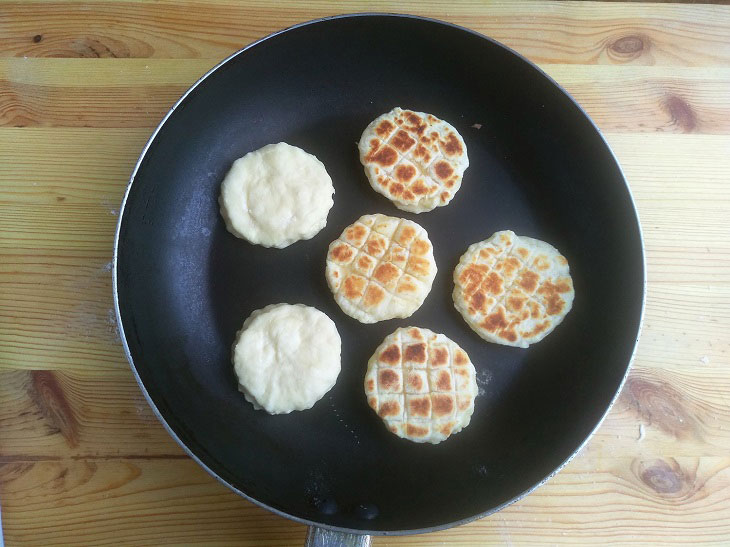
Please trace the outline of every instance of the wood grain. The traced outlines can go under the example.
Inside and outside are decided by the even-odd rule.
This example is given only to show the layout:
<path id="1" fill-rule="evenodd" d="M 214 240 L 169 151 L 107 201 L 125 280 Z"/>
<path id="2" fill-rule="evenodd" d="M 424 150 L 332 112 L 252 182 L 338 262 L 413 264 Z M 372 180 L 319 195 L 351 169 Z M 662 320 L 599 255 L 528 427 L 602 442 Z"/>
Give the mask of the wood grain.
<path id="1" fill-rule="evenodd" d="M 80 373 L 60 373 L 48 370 L 0 370 L 0 428 L 3 432 L 0 458 L 44 460 L 103 458 L 135 458 L 186 457 L 183 451 L 163 428 L 152 411 L 128 368 L 117 371 L 109 371 L 102 375 L 91 375 Z"/>
<path id="2" fill-rule="evenodd" d="M 305 527 L 280 518 L 237 497 L 212 479 L 190 460 L 122 460 L 11 461 L 0 465 L 4 511 L 14 517 L 6 522 L 6 539 L 12 544 L 76 543 L 82 537 L 85 543 L 125 545 L 212 544 L 240 544 L 295 545 L 303 543 Z M 454 529 L 425 535 L 375 539 L 374 545 L 476 544 L 535 543 L 581 544 L 603 542 L 630 544 L 648 536 L 663 544 L 684 544 L 689 534 L 697 542 L 723 542 L 730 533 L 730 523 L 726 517 L 726 490 L 730 485 L 730 460 L 726 457 L 618 457 L 596 462 L 584 456 L 578 457 L 558 475 L 533 494 L 493 516 Z M 25 532 L 32 528 L 32 538 Z"/>
<path id="3" fill-rule="evenodd" d="M 100 58 L 98 57 L 223 58 L 248 43 L 277 30 L 313 18 L 360 11 L 411 13 L 440 19 L 471 28 L 504 43 L 537 62 L 595 64 L 623 64 L 687 66 L 727 64 L 730 59 L 730 48 L 726 39 L 730 15 L 724 6 L 646 5 L 627 4 L 619 8 L 601 3 L 494 2 L 487 7 L 477 0 L 463 2 L 373 1 L 352 3 L 345 7 L 324 1 L 304 3 L 290 0 L 272 3 L 261 0 L 238 3 L 231 0 L 196 2 L 6 2 L 1 3 L 7 20 L 0 38 L 0 50 L 7 56 Z"/>
<path id="4" fill-rule="evenodd" d="M 0 464 L 0 482 L 2 486 L 4 515 L 13 515 L 4 520 L 6 539 L 10 545 L 20 543 L 34 545 L 65 544 L 83 544 L 104 545 L 233 544 L 254 545 L 258 544 L 283 545 L 303 544 L 305 530 L 303 526 L 283 519 L 243 500 L 215 481 L 191 460 L 126 459 L 105 461 L 71 460 L 52 462 L 16 461 Z M 272 538 L 271 530 L 276 530 L 277 538 Z"/>
<path id="5" fill-rule="evenodd" d="M 89 544 L 140 545 L 195 544 L 302 545 L 306 528 L 262 510 L 229 492 L 188 459 L 153 416 L 131 374 L 118 340 L 111 297 L 111 252 L 119 205 L 133 164 L 153 128 L 179 94 L 219 60 L 249 42 L 291 24 L 344 11 L 414 12 L 464 25 L 495 38 L 525 54 L 571 93 L 600 126 L 625 171 L 639 210 L 646 244 L 649 283 L 644 327 L 631 374 L 615 406 L 582 452 L 542 488 L 494 516 L 451 530 L 420 536 L 375 539 L 375 545 L 589 544 L 687 543 L 724 544 L 730 535 L 730 331 L 730 26 L 730 6 L 582 2 L 362 1 L 347 3 L 246 0 L 60 2 L 56 0 L 0 1 L 0 492 L 7 545 Z"/>
<path id="6" fill-rule="evenodd" d="M 95 61 L 95 70 L 91 73 L 86 67 L 88 61 L 81 59 L 0 59 L 0 127 L 46 127 L 153 128 L 179 96 L 214 64 L 208 59 L 187 60 L 153 59 L 102 59 Z M 719 134 L 730 134 L 730 69 L 712 67 L 619 66 L 608 70 L 600 65 L 583 67 L 578 72 L 573 65 L 542 64 L 542 68 L 571 94 L 605 132 L 665 132 Z"/>

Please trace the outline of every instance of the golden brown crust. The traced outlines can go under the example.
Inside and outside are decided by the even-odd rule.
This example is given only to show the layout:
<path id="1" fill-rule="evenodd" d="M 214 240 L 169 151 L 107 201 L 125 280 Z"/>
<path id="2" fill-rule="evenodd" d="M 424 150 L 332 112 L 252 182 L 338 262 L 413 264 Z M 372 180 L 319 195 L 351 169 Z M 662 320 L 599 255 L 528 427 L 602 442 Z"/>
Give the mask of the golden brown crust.
<path id="1" fill-rule="evenodd" d="M 410 327 L 398 329 L 386 338 L 370 360 L 364 384 L 368 403 L 385 422 L 388 429 L 398 435 L 413 441 L 437 443 L 467 426 L 470 420 L 477 391 L 475 370 L 465 352 L 455 343 L 443 335 L 434 333 L 426 329 Z"/>
<path id="2" fill-rule="evenodd" d="M 438 391 L 448 391 L 452 390 L 452 381 L 450 373 L 447 371 L 439 371 L 435 384 Z"/>
<path id="3" fill-rule="evenodd" d="M 555 248 L 544 242 L 528 238 L 522 238 L 509 231 L 496 233 L 489 239 L 471 246 L 462 257 L 454 273 L 454 303 L 471 327 L 486 340 L 507 345 L 525 347 L 542 339 L 553 330 L 571 308 L 574 294 L 567 261 Z"/>
<path id="4" fill-rule="evenodd" d="M 348 245 L 343 243 L 334 247 L 330 252 L 332 259 L 338 261 L 336 262 L 344 263 L 348 262 L 354 255 L 354 250 Z"/>
<path id="5" fill-rule="evenodd" d="M 381 215 L 365 215 L 343 230 L 339 238 L 330 245 L 327 257 L 326 275 L 328 283 L 343 311 L 362 322 L 368 323 L 396 317 L 406 317 L 418 309 L 430 290 L 436 271 L 432 246 L 424 229 L 412 221 Z"/>
<path id="6" fill-rule="evenodd" d="M 452 414 L 455 408 L 455 397 L 450 394 L 445 394 L 431 393 L 432 405 L 432 415 L 436 417 L 449 416 Z"/>
<path id="7" fill-rule="evenodd" d="M 397 416 L 401 414 L 400 406 L 397 402 L 393 401 L 389 401 L 382 404 L 379 408 L 378 413 L 381 418 L 385 418 L 391 416 Z"/>
<path id="8" fill-rule="evenodd" d="M 369 285 L 366 290 L 363 299 L 364 304 L 369 307 L 375 307 L 385 299 L 386 295 L 385 291 L 376 285 Z"/>
<path id="9" fill-rule="evenodd" d="M 420 363 L 426 363 L 426 344 L 422 343 L 418 344 L 413 344 L 406 346 L 405 351 L 404 360 L 409 362 Z"/>
<path id="10" fill-rule="evenodd" d="M 401 392 L 401 378 L 399 373 L 392 369 L 380 369 L 378 376 L 378 383 L 383 391 L 396 392 Z"/>
<path id="11" fill-rule="evenodd" d="M 375 131 L 378 136 L 385 139 L 392 133 L 395 128 L 394 124 L 387 120 L 383 120 L 376 128 Z"/>
<path id="12" fill-rule="evenodd" d="M 388 167 L 393 165 L 397 162 L 398 156 L 397 152 L 391 147 L 386 145 L 380 146 L 380 143 L 377 140 L 371 141 L 371 152 L 365 157 L 366 161 L 377 164 L 383 167 Z"/>
<path id="13" fill-rule="evenodd" d="M 347 298 L 353 300 L 358 298 L 363 295 L 363 291 L 367 283 L 365 279 L 359 276 L 352 275 L 347 277 L 344 281 L 344 293 Z"/>
<path id="14" fill-rule="evenodd" d="M 466 365 L 469 361 L 468 357 L 465 352 L 464 353 L 461 349 L 457 350 L 455 354 L 454 361 L 456 365 Z"/>
<path id="15" fill-rule="evenodd" d="M 383 362 L 390 364 L 396 364 L 400 363 L 401 354 L 399 345 L 393 344 L 387 348 L 382 352 L 380 357 Z"/>
<path id="16" fill-rule="evenodd" d="M 408 403 L 409 414 L 415 417 L 429 418 L 431 414 L 431 400 L 429 396 L 418 396 L 416 397 L 410 397 Z"/>
<path id="17" fill-rule="evenodd" d="M 432 366 L 440 366 L 444 365 L 448 363 L 449 355 L 447 347 L 436 347 L 432 349 L 431 360 Z"/>
<path id="18" fill-rule="evenodd" d="M 399 268 L 394 265 L 390 263 L 381 263 L 375 270 L 373 277 L 383 285 L 388 286 L 396 279 L 400 276 L 400 272 Z"/>
<path id="19" fill-rule="evenodd" d="M 372 187 L 393 201 L 399 208 L 416 213 L 431 210 L 437 206 L 448 203 L 460 187 L 463 174 L 469 163 L 464 142 L 456 130 L 449 124 L 432 115 L 397 108 L 380 117 L 366 128 L 359 143 L 360 158 Z"/>

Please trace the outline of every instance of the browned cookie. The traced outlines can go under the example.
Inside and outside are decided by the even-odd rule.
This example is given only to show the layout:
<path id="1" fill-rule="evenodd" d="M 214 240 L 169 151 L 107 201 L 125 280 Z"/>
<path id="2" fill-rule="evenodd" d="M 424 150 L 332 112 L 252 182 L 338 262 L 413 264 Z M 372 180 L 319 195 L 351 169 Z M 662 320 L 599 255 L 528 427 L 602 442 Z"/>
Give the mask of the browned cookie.
<path id="1" fill-rule="evenodd" d="M 430 114 L 396 108 L 371 122 L 363 133 L 359 143 L 360 158 L 372 187 L 378 192 L 389 198 L 399 209 L 416 213 L 429 211 L 438 206 L 446 205 L 460 188 L 463 174 L 469 164 L 465 143 L 454 127 Z"/>
<path id="2" fill-rule="evenodd" d="M 365 379 L 365 392 L 370 406 L 383 420 L 390 431 L 399 436 L 415 442 L 439 443 L 451 435 L 460 431 L 470 423 L 477 391 L 475 369 L 466 353 L 458 345 L 443 334 L 438 334 L 424 328 L 409 327 L 398 329 L 384 340 L 370 359 Z"/>
<path id="3" fill-rule="evenodd" d="M 408 317 L 419 308 L 430 291 L 437 270 L 430 241 L 426 232 L 420 225 L 409 220 L 377 214 L 364 216 L 345 229 L 338 239 L 330 244 L 327 258 L 326 278 L 337 302 L 345 313 L 365 324 L 398 317 Z"/>
<path id="4" fill-rule="evenodd" d="M 453 299 L 455 305 L 471 328 L 487 341 L 524 348 L 543 339 L 561 322 L 572 307 L 574 292 L 567 259 L 552 246 L 542 241 L 516 235 L 510 231 L 500 231 L 487 240 L 471 245 L 462 257 L 454 272 L 454 284 Z"/>

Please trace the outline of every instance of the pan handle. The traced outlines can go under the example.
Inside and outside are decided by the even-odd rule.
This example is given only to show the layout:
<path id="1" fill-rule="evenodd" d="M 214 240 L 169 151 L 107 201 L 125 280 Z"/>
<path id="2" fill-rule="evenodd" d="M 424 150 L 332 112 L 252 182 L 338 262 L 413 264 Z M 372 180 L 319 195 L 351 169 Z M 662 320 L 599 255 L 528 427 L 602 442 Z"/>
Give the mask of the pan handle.
<path id="1" fill-rule="evenodd" d="M 304 547 L 371 547 L 371 536 L 367 535 L 361 535 L 343 532 L 335 531 L 328 529 L 311 526 L 310 525 Z"/>

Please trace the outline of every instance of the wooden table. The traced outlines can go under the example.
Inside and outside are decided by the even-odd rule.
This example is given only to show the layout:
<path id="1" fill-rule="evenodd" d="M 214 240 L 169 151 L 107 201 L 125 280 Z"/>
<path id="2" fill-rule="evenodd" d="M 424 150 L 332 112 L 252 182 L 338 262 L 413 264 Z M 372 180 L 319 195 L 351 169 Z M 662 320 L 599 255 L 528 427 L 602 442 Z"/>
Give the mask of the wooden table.
<path id="1" fill-rule="evenodd" d="M 493 37 L 531 58 L 573 94 L 603 130 L 623 166 L 638 204 L 646 242 L 649 284 L 645 323 L 634 366 L 618 403 L 583 452 L 545 486 L 500 513 L 465 526 L 425 536 L 375 539 L 375 545 L 432 544 L 639 542 L 724 542 L 730 538 L 730 119 L 730 7 L 713 5 L 582 3 L 356 1 L 342 7 L 326 2 L 199 0 L 192 2 L 0 0 L 0 497 L 7 544 L 237 544 L 298 545 L 304 541 L 305 527 L 268 513 L 228 491 L 191 461 L 160 426 L 136 385 L 123 354 L 116 328 L 111 293 L 111 254 L 120 201 L 131 169 L 147 137 L 174 100 L 209 67 L 243 45 L 292 23 L 345 11 L 409 12 L 448 20 Z"/>

